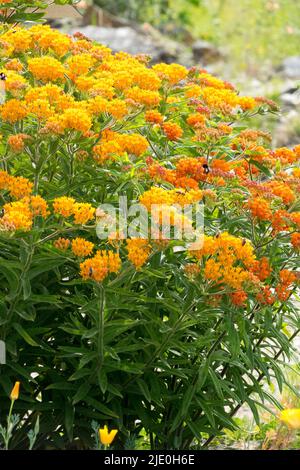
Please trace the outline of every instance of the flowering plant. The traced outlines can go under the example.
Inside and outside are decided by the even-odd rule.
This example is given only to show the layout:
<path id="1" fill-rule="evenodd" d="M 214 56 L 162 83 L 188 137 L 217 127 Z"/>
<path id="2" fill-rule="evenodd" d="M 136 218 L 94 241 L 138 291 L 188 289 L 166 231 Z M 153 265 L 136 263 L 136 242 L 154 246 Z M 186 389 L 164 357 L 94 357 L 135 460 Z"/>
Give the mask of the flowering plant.
<path id="1" fill-rule="evenodd" d="M 32 21 L 36 22 L 42 19 L 44 15 L 44 11 L 50 4 L 58 4 L 60 5 L 72 3 L 72 0 L 54 0 L 50 2 L 46 0 L 0 0 L 0 23 L 13 24 L 17 24 L 20 22 L 28 21 Z"/>
<path id="2" fill-rule="evenodd" d="M 40 418 L 36 447 L 64 447 L 76 440 L 82 447 L 92 446 L 91 421 L 95 419 L 119 430 L 116 445 L 123 446 L 128 437 L 146 433 L 151 448 L 187 448 L 192 445 L 205 446 L 226 427 L 234 428 L 233 415 L 246 402 L 258 420 L 257 405 L 268 400 L 277 403 L 261 382 L 276 380 L 280 388 L 285 379 L 279 363 L 292 354 L 291 342 L 300 329 L 300 318 L 292 299 L 298 286 L 300 207 L 300 147 L 271 150 L 269 134 L 244 127 L 240 122 L 257 114 L 276 111 L 276 105 L 267 99 L 240 96 L 233 86 L 196 67 L 189 70 L 178 64 L 148 66 L 148 57 L 113 52 L 79 34 L 69 37 L 44 25 L 27 28 L 2 26 L 0 33 L 0 66 L 6 96 L 0 108 L 0 193 L 2 214 L 0 220 L 0 338 L 6 342 L 7 364 L 1 367 L 0 382 L 5 397 L 17 375 L 24 385 L 22 398 L 14 404 L 23 424 L 11 441 L 12 446 L 22 448 L 23 433 Z M 129 238 L 121 225 L 111 231 L 111 220 L 100 204 L 117 205 L 119 196 L 126 195 L 128 200 L 142 204 L 148 214 L 155 203 L 174 208 L 167 214 L 174 230 L 185 220 L 179 209 L 187 204 L 203 204 L 205 229 L 193 243 L 163 233 L 162 212 L 156 216 L 156 233 Z M 106 222 L 108 238 L 97 237 L 97 224 Z M 5 419 L 5 401 L 1 401 L 1 417 Z"/>

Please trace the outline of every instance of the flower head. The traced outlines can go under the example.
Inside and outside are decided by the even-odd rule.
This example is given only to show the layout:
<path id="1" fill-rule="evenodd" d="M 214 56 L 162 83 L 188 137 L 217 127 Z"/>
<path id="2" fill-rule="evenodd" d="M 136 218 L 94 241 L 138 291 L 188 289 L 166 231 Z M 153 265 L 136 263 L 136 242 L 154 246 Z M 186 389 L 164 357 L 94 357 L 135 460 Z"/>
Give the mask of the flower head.
<path id="1" fill-rule="evenodd" d="M 280 416 L 280 420 L 286 424 L 286 425 L 292 429 L 300 429 L 300 409 L 292 408 L 288 409 L 285 409 L 281 411 Z"/>
<path id="2" fill-rule="evenodd" d="M 18 381 L 16 381 L 10 395 L 10 399 L 13 400 L 17 400 L 19 398 L 19 394 L 20 382 Z"/>
<path id="3" fill-rule="evenodd" d="M 109 433 L 108 428 L 105 424 L 104 428 L 100 428 L 99 431 L 99 438 L 102 444 L 105 445 L 110 445 L 113 441 L 118 431 L 117 429 L 112 429 Z"/>

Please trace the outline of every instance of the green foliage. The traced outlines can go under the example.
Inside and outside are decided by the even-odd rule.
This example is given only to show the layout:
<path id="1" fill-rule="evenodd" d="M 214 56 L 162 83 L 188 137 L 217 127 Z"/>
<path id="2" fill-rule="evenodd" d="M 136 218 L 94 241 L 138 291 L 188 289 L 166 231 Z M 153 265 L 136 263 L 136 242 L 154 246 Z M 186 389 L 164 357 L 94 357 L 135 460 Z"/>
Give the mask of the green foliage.
<path id="1" fill-rule="evenodd" d="M 190 22 L 190 29 L 193 34 L 207 40 L 211 41 L 226 51 L 230 60 L 231 70 L 236 71 L 246 70 L 254 74 L 265 64 L 278 64 L 284 57 L 299 54 L 300 16 L 300 3 L 293 0 L 243 0 L 239 1 L 233 0 L 203 0 L 200 6 L 191 6 L 184 0 L 173 0 L 169 6 L 177 12 L 184 11 Z"/>
<path id="2" fill-rule="evenodd" d="M 50 4 L 54 3 L 59 5 L 68 4 L 72 4 L 72 0 L 55 0 L 51 2 L 47 0 L 12 0 L 8 2 L 3 2 L 0 0 L 0 23 L 10 24 L 14 24 L 27 22 L 39 22 L 43 19 L 44 15 L 44 11 Z"/>
<path id="3" fill-rule="evenodd" d="M 178 13 L 174 7 L 172 0 L 113 0 L 109 2 L 101 0 L 95 0 L 95 4 L 98 5 L 111 13 L 118 16 L 123 16 L 131 20 L 141 22 L 148 22 L 155 25 L 160 25 L 171 20 L 177 22 L 179 26 L 181 21 L 189 22 L 188 14 L 187 16 L 182 8 Z M 194 6 L 199 6 L 202 2 L 202 0 L 184 0 L 185 7 Z"/>
<path id="4" fill-rule="evenodd" d="M 276 298 L 272 305 L 260 302 L 251 283 L 244 305 L 232 303 L 232 287 L 205 277 L 203 260 L 199 260 L 197 276 L 187 276 L 184 269 L 193 256 L 187 251 L 173 249 L 182 245 L 182 240 L 173 240 L 162 247 L 154 242 L 150 258 L 140 270 L 130 263 L 125 245 L 119 244 L 122 270 L 100 283 L 80 278 L 79 261 L 70 251 L 59 250 L 53 243 L 60 236 L 74 238 L 81 236 L 94 241 L 100 249 L 111 249 L 110 242 L 97 239 L 95 225 L 72 222 L 53 211 L 53 199 L 59 196 L 71 196 L 77 201 L 91 203 L 95 208 L 103 202 L 117 205 L 118 197 L 125 194 L 130 202 L 137 202 L 141 194 L 156 185 L 147 173 L 149 157 L 169 168 L 183 156 L 189 158 L 207 155 L 210 165 L 225 155 L 224 163 L 245 161 L 251 177 L 255 168 L 259 184 L 271 176 L 277 177 L 277 168 L 251 159 L 237 143 L 242 129 L 238 121 L 256 113 L 264 113 L 267 108 L 254 102 L 255 110 L 245 112 L 236 106 L 233 114 L 218 109 L 210 109 L 205 139 L 198 138 L 188 119 L 194 112 L 194 101 L 186 99 L 187 84 L 178 78 L 174 85 L 159 80 L 158 110 L 164 114 L 165 124 L 175 119 L 184 134 L 178 141 L 168 140 L 160 127 L 145 122 L 145 106 L 131 103 L 125 118 L 114 119 L 109 110 L 90 116 L 83 111 L 90 105 L 92 96 L 76 87 L 77 80 L 71 81 L 68 61 L 72 53 L 78 62 L 82 51 L 69 47 L 65 56 L 57 56 L 56 64 L 65 66 L 59 94 L 71 108 L 73 119 L 63 133 L 45 132 L 45 120 L 36 116 L 34 110 L 23 119 L 7 120 L 4 112 L 8 102 L 17 107 L 13 85 L 1 110 L 1 171 L 13 176 L 17 189 L 20 182 L 16 176 L 28 177 L 34 184 L 34 194 L 39 193 L 48 201 L 49 215 L 35 217 L 31 229 L 27 231 L 1 225 L 0 239 L 0 334 L 7 347 L 7 364 L 0 367 L 0 421 L 6 423 L 10 405 L 7 397 L 16 379 L 22 382 L 21 395 L 14 405 L 20 419 L 10 442 L 10 448 L 23 449 L 31 428 L 30 445 L 39 448 L 63 449 L 78 444 L 82 449 L 96 446 L 91 422 L 106 423 L 119 430 L 116 446 L 127 448 L 134 441 L 139 448 L 147 442 L 154 449 L 186 449 L 192 447 L 205 447 L 225 429 L 237 429 L 233 416 L 246 401 L 255 419 L 259 423 L 258 404 L 268 402 L 280 408 L 281 404 L 261 385 L 264 380 L 277 383 L 280 390 L 284 381 L 284 372 L 278 365 L 278 359 L 288 360 L 292 353 L 291 341 L 300 330 L 299 312 L 290 298 Z M 292 247 L 288 230 L 274 234 L 269 220 L 259 220 L 245 208 L 249 193 L 243 179 L 229 177 L 223 185 L 200 180 L 200 186 L 214 196 L 205 206 L 205 232 L 218 240 L 222 231 L 240 238 L 240 248 L 251 242 L 257 258 L 267 257 L 271 264 L 270 285 L 274 291 L 282 267 L 294 271 L 299 265 L 299 255 Z M 127 152 L 125 164 L 121 157 L 98 164 L 92 150 L 107 128 L 125 138 L 139 132 L 150 145 L 149 153 L 143 155 Z M 43 52 L 36 46 L 25 51 L 16 50 L 28 88 L 44 89 L 45 85 L 29 70 L 28 61 L 36 55 L 39 62 Z M 109 61 L 128 70 L 135 66 L 151 87 L 156 68 L 149 70 L 140 62 L 109 55 Z M 21 133 L 30 137 L 19 154 L 11 143 L 10 136 Z M 226 120 L 234 123 L 228 136 L 213 132 Z M 13 199 L 4 184 L 1 205 L 6 208 Z M 233 90 L 223 88 L 225 99 L 240 100 Z M 85 124 L 85 116 L 92 132 L 79 132 L 77 122 Z M 51 108 L 51 117 L 60 120 L 63 108 Z M 123 89 L 116 90 L 118 99 L 126 101 Z M 174 102 L 168 98 L 179 98 L 179 109 L 174 112 Z M 105 65 L 105 57 L 99 54 L 97 67 Z M 291 213 L 297 210 L 297 201 L 289 207 Z M 220 92 L 209 87 L 209 97 Z M 280 208 L 283 201 L 278 196 L 274 202 Z M 86 158 L 79 158 L 78 150 L 86 152 Z M 48 67 L 43 66 L 42 71 L 47 80 Z M 185 77 L 189 71 L 178 68 Z M 107 104 L 117 106 L 118 102 L 111 100 Z M 30 31 L 24 30 L 19 34 L 30 35 Z M 171 187 L 162 181 L 162 188 Z M 182 195 L 184 188 L 175 188 Z M 3 57 L 4 67 L 9 58 Z M 204 77 L 214 82 L 214 77 Z"/>

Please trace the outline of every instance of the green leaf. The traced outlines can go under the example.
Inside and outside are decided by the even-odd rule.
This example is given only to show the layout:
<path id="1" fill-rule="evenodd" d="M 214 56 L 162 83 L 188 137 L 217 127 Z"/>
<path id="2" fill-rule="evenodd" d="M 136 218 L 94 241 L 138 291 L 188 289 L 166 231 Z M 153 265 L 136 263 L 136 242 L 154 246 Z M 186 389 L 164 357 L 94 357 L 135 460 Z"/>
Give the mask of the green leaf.
<path id="1" fill-rule="evenodd" d="M 145 399 L 150 403 L 152 400 L 151 401 L 151 396 L 147 383 L 142 379 L 137 379 L 136 381 Z"/>
<path id="2" fill-rule="evenodd" d="M 72 403 L 74 405 L 80 401 L 87 399 L 88 395 L 89 392 L 91 388 L 91 384 L 89 382 L 85 382 L 83 383 L 82 383 L 75 394 L 73 398 Z"/>
<path id="3" fill-rule="evenodd" d="M 26 342 L 26 343 L 30 345 L 30 346 L 39 347 L 39 344 L 30 336 L 28 332 L 24 330 L 24 329 L 21 325 L 17 323 L 13 323 L 12 326 Z"/>

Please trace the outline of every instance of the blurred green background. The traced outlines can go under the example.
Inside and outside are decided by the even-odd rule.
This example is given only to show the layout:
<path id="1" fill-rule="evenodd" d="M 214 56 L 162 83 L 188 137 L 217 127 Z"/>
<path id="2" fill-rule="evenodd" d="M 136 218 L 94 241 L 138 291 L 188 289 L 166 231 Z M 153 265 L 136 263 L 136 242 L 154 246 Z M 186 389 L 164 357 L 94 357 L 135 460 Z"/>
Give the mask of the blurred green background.
<path id="1" fill-rule="evenodd" d="M 271 64 L 276 65 L 287 56 L 300 54 L 300 0 L 113 0 L 109 1 L 101 0 L 96 0 L 97 4 L 116 15 L 120 15 L 139 22 L 148 22 L 154 26 L 167 29 L 178 40 L 183 33 L 181 29 L 186 28 L 195 38 L 201 38 L 209 41 L 217 46 L 225 49 L 236 71 L 244 70 L 254 75 L 263 66 Z"/>

